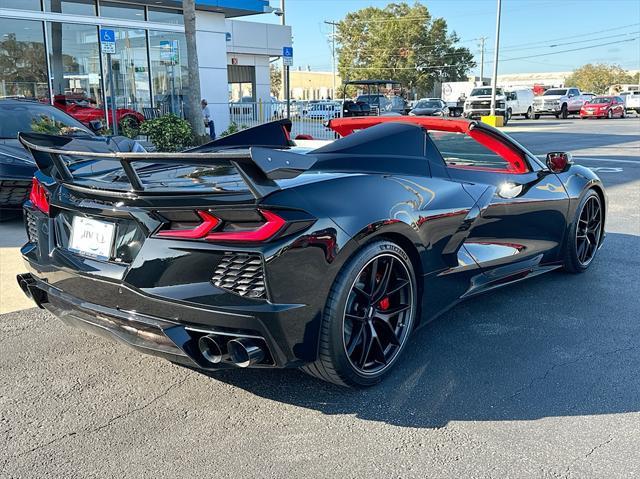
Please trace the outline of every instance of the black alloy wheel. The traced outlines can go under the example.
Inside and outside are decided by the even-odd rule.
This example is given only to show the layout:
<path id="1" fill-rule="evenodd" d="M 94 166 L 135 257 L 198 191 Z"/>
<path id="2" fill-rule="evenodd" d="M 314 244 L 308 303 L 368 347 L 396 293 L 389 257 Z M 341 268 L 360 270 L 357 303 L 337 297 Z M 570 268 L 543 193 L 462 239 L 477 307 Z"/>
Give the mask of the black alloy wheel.
<path id="1" fill-rule="evenodd" d="M 576 230 L 575 247 L 578 260 L 582 266 L 588 266 L 593 259 L 600 243 L 602 231 L 602 218 L 600 198 L 596 195 L 590 196 L 584 204 L 582 209 Z"/>
<path id="2" fill-rule="evenodd" d="M 385 240 L 370 243 L 354 254 L 340 270 L 330 290 L 321 322 L 318 355 L 315 361 L 306 365 L 302 369 L 312 376 L 343 386 L 361 387 L 375 385 L 396 364 L 409 339 L 418 309 L 418 289 L 413 264 L 406 252 L 395 243 Z"/>
<path id="3" fill-rule="evenodd" d="M 569 272 L 574 273 L 579 273 L 583 272 L 590 266 L 594 259 L 602 242 L 604 219 L 604 214 L 603 207 L 600 196 L 593 190 L 589 190 L 582 198 L 576 210 L 575 216 L 570 229 L 567 241 L 565 242 L 564 259 L 564 269 Z"/>
<path id="4" fill-rule="evenodd" d="M 347 356 L 353 367 L 363 375 L 379 373 L 392 363 L 405 341 L 410 331 L 412 311 L 414 302 L 412 279 L 406 266 L 394 254 L 381 254 L 373 259 L 363 268 L 353 284 L 346 305 L 343 322 L 343 342 Z"/>

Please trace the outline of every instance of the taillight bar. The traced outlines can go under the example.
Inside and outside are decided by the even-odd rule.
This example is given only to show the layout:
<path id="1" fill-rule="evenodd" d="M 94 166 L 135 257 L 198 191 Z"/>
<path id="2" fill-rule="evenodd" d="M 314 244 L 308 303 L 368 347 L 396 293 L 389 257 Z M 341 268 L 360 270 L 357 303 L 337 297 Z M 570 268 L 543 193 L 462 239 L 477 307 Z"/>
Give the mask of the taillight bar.
<path id="1" fill-rule="evenodd" d="M 224 221 L 205 211 L 197 210 L 196 212 L 203 221 L 193 228 L 189 229 L 162 230 L 157 233 L 157 237 L 180 239 L 203 239 L 214 242 L 263 242 L 269 240 L 279 232 L 287 222 L 277 214 L 273 212 L 265 210 L 258 210 L 265 222 L 255 229 L 238 231 L 224 231 Z"/>
<path id="2" fill-rule="evenodd" d="M 29 197 L 29 199 L 34 206 L 38 209 L 44 213 L 48 215 L 50 210 L 47 191 L 38 180 L 35 176 L 32 180 L 32 185 Z"/>
<path id="3" fill-rule="evenodd" d="M 189 239 L 197 239 L 204 238 L 210 231 L 214 229 L 220 224 L 220 220 L 207 212 L 198 210 L 197 213 L 203 221 L 196 227 L 192 229 L 186 229 L 166 230 L 158 232 L 158 236 L 167 237 Z"/>

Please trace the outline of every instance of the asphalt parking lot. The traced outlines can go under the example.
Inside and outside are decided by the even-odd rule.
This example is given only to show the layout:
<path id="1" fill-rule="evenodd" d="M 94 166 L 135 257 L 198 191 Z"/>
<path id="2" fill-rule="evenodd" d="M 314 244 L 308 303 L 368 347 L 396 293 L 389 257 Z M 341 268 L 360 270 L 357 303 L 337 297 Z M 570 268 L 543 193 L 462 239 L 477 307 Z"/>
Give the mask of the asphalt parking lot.
<path id="1" fill-rule="evenodd" d="M 607 187 L 610 201 L 606 243 L 591 269 L 581 276 L 552 273 L 467 301 L 415 333 L 399 367 L 379 386 L 366 390 L 343 390 L 313 379 L 298 371 L 234 370 L 208 376 L 133 351 L 124 346 L 68 328 L 40 309 L 22 309 L 14 283 L 17 247 L 24 238 L 20 221 L 0 224 L 2 311 L 18 310 L 0 316 L 0 477 L 295 477 L 576 477 L 640 477 L 640 181 L 640 117 L 617 120 L 547 120 L 513 120 L 505 130 L 538 155 L 554 150 L 571 150 L 577 162 L 597 170 Z"/>

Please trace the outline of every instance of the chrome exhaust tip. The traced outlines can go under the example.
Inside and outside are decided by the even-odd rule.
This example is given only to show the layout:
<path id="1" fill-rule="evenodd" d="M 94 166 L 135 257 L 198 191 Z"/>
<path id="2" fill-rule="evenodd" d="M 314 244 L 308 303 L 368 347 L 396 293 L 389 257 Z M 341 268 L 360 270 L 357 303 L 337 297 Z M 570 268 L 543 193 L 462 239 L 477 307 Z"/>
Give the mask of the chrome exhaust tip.
<path id="1" fill-rule="evenodd" d="M 220 346 L 213 335 L 206 335 L 199 338 L 198 343 L 198 347 L 201 354 L 205 360 L 212 364 L 219 364 L 222 360 L 223 354 L 222 350 Z"/>
<path id="2" fill-rule="evenodd" d="M 253 340 L 249 338 L 237 338 L 239 339 L 230 340 L 227 344 L 227 348 L 229 352 L 230 359 L 232 363 L 239 367 L 244 368 L 251 366 L 260 362 L 265 358 L 265 354 L 262 348 Z"/>

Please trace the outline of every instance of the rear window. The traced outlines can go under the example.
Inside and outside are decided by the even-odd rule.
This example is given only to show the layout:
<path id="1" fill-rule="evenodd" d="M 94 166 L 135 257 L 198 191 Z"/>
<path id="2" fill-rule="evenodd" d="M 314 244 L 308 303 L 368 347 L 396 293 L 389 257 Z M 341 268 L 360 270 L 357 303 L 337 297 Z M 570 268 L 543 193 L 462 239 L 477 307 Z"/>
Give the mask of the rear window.
<path id="1" fill-rule="evenodd" d="M 15 139 L 20 132 L 28 133 L 33 132 L 61 135 L 94 135 L 86 127 L 63 112 L 53 107 L 37 103 L 23 102 L 13 102 L 5 104 L 0 104 L 0 138 L 9 139 L 7 138 Z"/>
<path id="2" fill-rule="evenodd" d="M 479 167 L 490 169 L 508 170 L 509 165 L 505 159 L 487 148 L 469 136 L 463 133 L 444 132 L 436 131 L 429 131 L 430 138 L 432 139 L 443 157 L 447 166 L 456 167 L 462 167 L 466 166 Z"/>
<path id="3" fill-rule="evenodd" d="M 558 95 L 566 95 L 567 91 L 567 89 L 549 89 L 551 90 L 547 90 L 543 95 L 543 96 Z"/>

